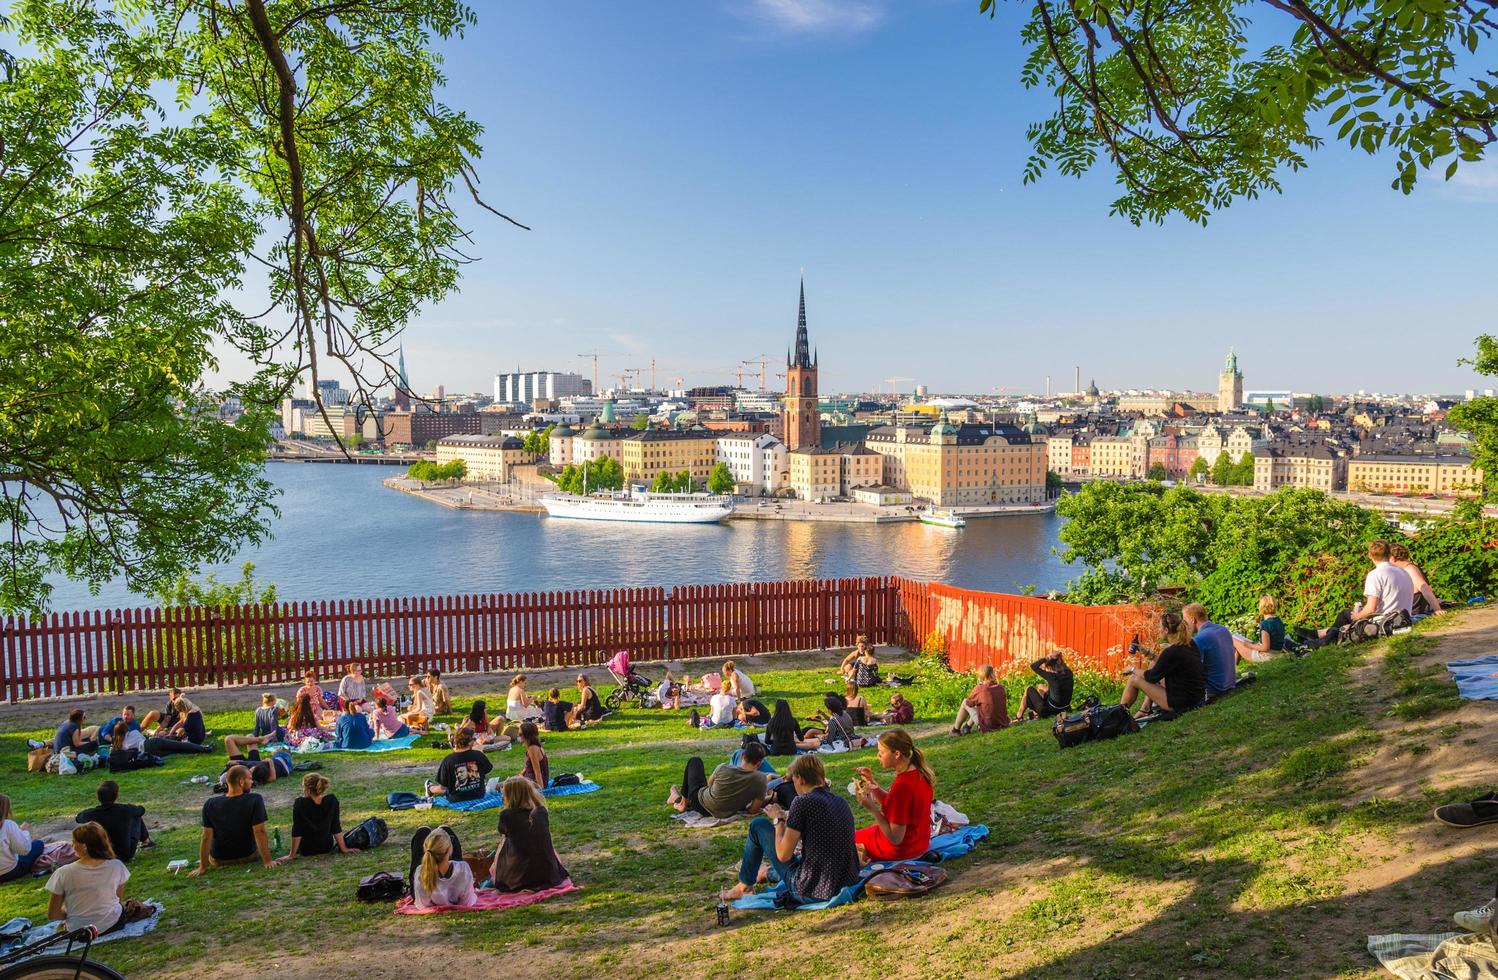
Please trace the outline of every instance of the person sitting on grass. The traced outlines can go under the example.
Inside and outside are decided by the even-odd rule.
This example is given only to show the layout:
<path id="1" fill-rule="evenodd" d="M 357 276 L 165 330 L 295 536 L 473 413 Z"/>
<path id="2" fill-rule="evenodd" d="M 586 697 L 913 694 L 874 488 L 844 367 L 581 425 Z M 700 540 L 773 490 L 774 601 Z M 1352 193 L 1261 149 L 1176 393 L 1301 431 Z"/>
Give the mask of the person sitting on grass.
<path id="1" fill-rule="evenodd" d="M 795 904 L 828 900 L 859 880 L 860 862 L 854 840 L 854 818 L 849 804 L 829 789 L 822 761 L 812 754 L 795 758 L 786 774 L 796 793 L 788 808 L 779 803 L 766 804 L 762 815 L 750 820 L 737 885 L 720 894 L 723 901 L 733 901 L 752 892 L 761 872 L 761 866 L 767 859 L 781 881 L 787 883 Z M 800 857 L 795 855 L 800 844 Z"/>
<path id="2" fill-rule="evenodd" d="M 899 725 L 907 725 L 913 723 L 915 714 L 913 705 L 898 690 L 889 697 L 889 710 L 881 714 L 876 715 L 872 718 L 882 724 Z"/>
<path id="3" fill-rule="evenodd" d="M 334 735 L 320 725 L 320 711 L 307 689 L 298 689 L 291 707 L 286 727 L 285 742 L 294 748 L 300 748 L 308 739 L 317 739 L 321 744 L 333 741 Z"/>
<path id="4" fill-rule="evenodd" d="M 51 748 L 55 754 L 62 754 L 65 749 L 77 754 L 96 754 L 99 749 L 96 726 L 85 730 L 83 726 L 87 716 L 83 709 L 74 709 L 69 712 L 66 720 L 57 727 Z"/>
<path id="5" fill-rule="evenodd" d="M 720 686 L 736 699 L 753 697 L 756 692 L 754 683 L 746 673 L 736 667 L 734 660 L 724 661 L 720 678 Z"/>
<path id="6" fill-rule="evenodd" d="M 1395 566 L 1390 562 L 1391 546 L 1386 540 L 1377 539 L 1368 544 L 1368 557 L 1374 566 L 1365 576 L 1363 591 L 1365 602 L 1340 613 L 1329 627 L 1313 631 L 1300 630 L 1300 639 L 1308 646 L 1313 648 L 1337 642 L 1342 631 L 1355 622 L 1399 613 L 1412 614 L 1414 591 L 1413 579 L 1405 569 Z M 1208 669 L 1209 693 L 1213 680 L 1212 671 Z"/>
<path id="7" fill-rule="evenodd" d="M 848 712 L 846 700 L 839 694 L 828 692 L 823 697 L 823 709 L 815 714 L 812 719 L 816 724 L 803 730 L 803 737 L 808 740 L 818 738 L 823 742 L 843 742 L 853 747 L 856 739 L 855 726 L 851 716 Z"/>
<path id="8" fill-rule="evenodd" d="M 302 795 L 293 802 L 290 851 L 275 861 L 278 866 L 300 858 L 332 853 L 335 849 L 342 854 L 358 853 L 358 849 L 347 846 L 341 825 L 339 800 L 336 796 L 328 793 L 329 780 L 318 772 L 304 774 L 302 781 Z"/>
<path id="9" fill-rule="evenodd" d="M 1237 683 L 1236 665 L 1237 657 L 1231 633 L 1223 626 L 1210 621 L 1205 607 L 1199 603 L 1190 603 L 1181 610 L 1181 615 L 1188 628 L 1192 631 L 1192 642 L 1202 660 L 1206 682 L 1207 699 L 1211 699 L 1233 689 Z"/>
<path id="10" fill-rule="evenodd" d="M 505 805 L 498 818 L 498 829 L 503 838 L 489 870 L 494 889 L 504 892 L 549 889 L 560 885 L 570 877 L 556 854 L 549 827 L 549 814 L 541 794 L 534 783 L 522 776 L 512 776 L 502 783 L 500 791 Z"/>
<path id="11" fill-rule="evenodd" d="M 921 857 L 929 847 L 935 776 L 923 754 L 905 729 L 892 729 L 879 736 L 877 759 L 882 768 L 895 771 L 895 777 L 888 792 L 878 785 L 869 766 L 855 769 L 858 779 L 857 801 L 875 817 L 875 823 L 856 832 L 854 839 L 860 853 L 860 862 L 909 860 Z"/>
<path id="12" fill-rule="evenodd" d="M 517 723 L 529 720 L 536 720 L 541 718 L 543 714 L 542 710 L 534 704 L 534 698 L 526 692 L 527 676 L 520 673 L 513 678 L 507 693 L 505 715 L 509 721 Z"/>
<path id="13" fill-rule="evenodd" d="M 172 754 L 208 753 L 214 751 L 214 744 L 209 740 L 201 710 L 180 690 L 172 688 L 170 706 L 171 716 L 158 732 L 165 728 L 166 733 L 149 737 L 146 741 L 144 751 L 157 756 Z M 143 727 L 149 730 L 150 725 L 146 723 Z M 147 723 L 151 720 L 148 714 Z"/>
<path id="14" fill-rule="evenodd" d="M 846 681 L 850 681 L 861 687 L 877 686 L 880 682 L 878 661 L 865 636 L 860 635 L 856 639 L 854 648 L 843 660 L 840 665 L 840 672 Z"/>
<path id="15" fill-rule="evenodd" d="M 770 717 L 770 710 L 760 701 L 753 698 L 747 698 L 738 702 L 735 709 L 735 719 L 738 724 L 748 726 L 757 726 L 766 724 Z"/>
<path id="16" fill-rule="evenodd" d="M 171 687 L 168 691 L 168 700 L 163 711 L 151 710 L 142 720 L 142 730 L 149 736 L 183 739 L 185 734 L 178 726 L 179 720 L 175 706 L 177 699 L 183 695 L 179 688 Z"/>
<path id="17" fill-rule="evenodd" d="M 425 787 L 427 796 L 445 796 L 449 801 L 460 802 L 482 798 L 485 794 L 485 780 L 493 766 L 487 756 L 474 748 L 474 732 L 460 729 L 454 736 L 453 742 L 455 750 L 442 759 L 437 770 L 435 780 L 428 780 Z"/>
<path id="18" fill-rule="evenodd" d="M 314 708 L 319 714 L 331 699 L 336 701 L 336 697 L 330 699 L 328 693 L 321 688 L 315 670 L 309 669 L 303 673 L 304 684 L 296 691 L 297 695 L 306 693 Z"/>
<path id="19" fill-rule="evenodd" d="M 960 706 L 949 734 L 960 735 L 969 733 L 975 724 L 981 734 L 1003 729 L 1009 725 L 1007 706 L 1007 692 L 1004 686 L 997 681 L 994 666 L 985 663 L 978 669 L 978 681 Z"/>
<path id="20" fill-rule="evenodd" d="M 425 731 L 427 725 L 435 715 L 435 706 L 430 692 L 419 677 L 411 677 L 408 682 L 410 701 L 409 709 L 400 719 L 411 729 Z"/>
<path id="21" fill-rule="evenodd" d="M 662 710 L 670 710 L 679 709 L 681 705 L 682 685 L 674 680 L 672 672 L 668 669 L 656 692 L 658 702 Z"/>
<path id="22" fill-rule="evenodd" d="M 416 908 L 423 909 L 439 906 L 471 906 L 478 902 L 470 866 L 463 860 L 454 858 L 454 840 L 444 827 L 434 830 L 420 828 L 426 832 L 422 845 L 423 851 L 420 865 L 412 878 L 412 899 Z"/>
<path id="23" fill-rule="evenodd" d="M 708 711 L 702 723 L 702 727 L 716 727 L 731 726 L 735 721 L 734 715 L 737 704 L 736 700 L 726 687 L 722 687 L 709 698 Z"/>
<path id="24" fill-rule="evenodd" d="M 1257 608 L 1260 619 L 1258 640 L 1250 642 L 1245 638 L 1233 637 L 1233 645 L 1238 659 L 1250 662 L 1264 662 L 1273 659 L 1274 655 L 1283 651 L 1286 631 L 1285 623 L 1276 615 L 1277 603 L 1273 596 L 1263 595 L 1258 601 Z"/>
<path id="25" fill-rule="evenodd" d="M 225 775 L 226 794 L 211 797 L 203 804 L 201 818 L 202 827 L 198 866 L 188 873 L 190 877 L 200 877 L 211 868 L 248 863 L 257 860 L 268 870 L 273 864 L 266 829 L 266 811 L 262 796 L 251 791 L 253 779 L 250 769 L 242 764 L 234 764 Z"/>
<path id="26" fill-rule="evenodd" d="M 679 813 L 690 810 L 706 816 L 726 818 L 742 812 L 756 813 L 762 807 L 767 793 L 768 776 L 759 768 L 766 756 L 764 744 L 749 741 L 742 749 L 738 764 L 722 763 L 708 776 L 702 759 L 694 755 L 686 762 L 682 784 L 672 787 L 666 803 Z"/>
<path id="27" fill-rule="evenodd" d="M 1436 597 L 1428 580 L 1420 568 L 1413 562 L 1408 548 L 1402 544 L 1390 544 L 1390 564 L 1403 571 L 1410 577 L 1413 589 L 1411 611 L 1412 615 L 1434 615 L 1442 613 L 1445 603 Z"/>
<path id="28" fill-rule="evenodd" d="M 45 848 L 43 839 L 32 839 L 27 823 L 18 823 L 14 820 L 11 799 L 0 793 L 0 883 L 16 880 L 29 875 L 35 862 L 40 858 Z"/>
<path id="29" fill-rule="evenodd" d="M 136 708 L 132 705 L 126 705 L 122 710 L 120 715 L 112 718 L 99 728 L 97 738 L 100 744 L 111 744 L 114 740 L 117 727 L 122 726 L 128 731 L 141 732 L 142 726 L 136 719 Z"/>
<path id="30" fill-rule="evenodd" d="M 799 751 L 814 751 L 821 746 L 823 740 L 819 734 L 809 734 L 814 730 L 804 729 L 797 724 L 793 711 L 785 699 L 777 699 L 774 710 L 762 736 L 770 755 L 795 755 Z"/>
<path id="31" fill-rule="evenodd" d="M 395 706 L 382 694 L 377 694 L 374 699 L 375 709 L 371 714 L 371 718 L 377 739 L 386 739 L 403 738 L 410 734 L 410 730 L 401 717 Z"/>
<path id="32" fill-rule="evenodd" d="M 1204 700 L 1206 688 L 1205 669 L 1193 641 L 1190 628 L 1177 613 L 1164 613 L 1160 620 L 1161 652 L 1150 667 L 1142 672 L 1134 671 L 1128 678 L 1120 702 L 1126 708 L 1131 708 L 1140 692 L 1147 699 L 1135 716 L 1142 717 L 1151 710 L 1158 709 L 1179 713 L 1199 706 Z"/>
<path id="33" fill-rule="evenodd" d="M 444 715 L 452 712 L 452 700 L 447 688 L 441 679 L 441 671 L 434 667 L 429 667 L 426 671 L 426 687 L 431 696 L 435 715 Z"/>
<path id="34" fill-rule="evenodd" d="M 345 708 L 350 702 L 361 707 L 367 696 L 367 686 L 364 676 L 362 665 L 357 662 L 351 662 L 346 665 L 346 675 L 340 680 L 337 697 L 340 709 Z"/>
<path id="35" fill-rule="evenodd" d="M 511 744 L 511 739 L 501 734 L 503 727 L 503 719 L 490 719 L 487 713 L 487 705 L 485 700 L 476 698 L 471 707 L 470 712 L 461 719 L 451 737 L 455 740 L 457 732 L 466 730 L 473 733 L 474 739 L 473 746 L 483 752 L 502 750 Z"/>
<path id="36" fill-rule="evenodd" d="M 593 724 L 603 719 L 607 713 L 601 699 L 586 675 L 579 674 L 575 681 L 579 694 L 579 699 L 574 721 L 581 727 L 587 725 Z"/>
<path id="37" fill-rule="evenodd" d="M 374 740 L 374 731 L 367 716 L 360 709 L 361 701 L 349 700 L 343 702 L 344 707 L 336 723 L 333 747 L 338 749 L 355 750 L 368 749 Z"/>
<path id="38" fill-rule="evenodd" d="M 519 728 L 519 739 L 525 750 L 525 761 L 520 774 L 536 785 L 538 789 L 544 790 L 550 785 L 549 766 L 549 759 L 544 749 L 538 728 L 533 721 L 522 722 Z"/>
<path id="39" fill-rule="evenodd" d="M 114 853 L 106 828 L 95 822 L 85 822 L 73 830 L 72 843 L 78 860 L 54 869 L 44 888 L 50 893 L 48 919 L 64 922 L 67 930 L 91 928 L 98 937 L 117 931 L 129 923 L 149 917 L 155 910 L 153 906 L 123 898 L 125 882 L 130 878 L 130 872 Z"/>
<path id="40" fill-rule="evenodd" d="M 548 693 L 546 700 L 542 705 L 543 715 L 543 724 L 548 732 L 565 732 L 574 726 L 576 713 L 572 703 L 561 699 L 559 689 L 554 687 Z"/>
<path id="41" fill-rule="evenodd" d="M 255 711 L 252 735 L 257 736 L 273 735 L 278 740 L 284 740 L 285 728 L 281 723 L 287 712 L 279 706 L 277 696 L 269 691 L 261 694 L 261 706 Z"/>
<path id="42" fill-rule="evenodd" d="M 845 681 L 843 696 L 849 716 L 855 725 L 866 725 L 869 721 L 869 706 L 867 700 L 860 692 L 860 685 L 852 681 Z"/>
<path id="43" fill-rule="evenodd" d="M 126 864 L 133 859 L 138 847 L 148 848 L 154 846 L 144 821 L 146 808 L 136 805 L 118 803 L 119 785 L 113 779 L 100 782 L 96 790 L 98 805 L 84 810 L 76 816 L 75 822 L 79 824 L 95 823 L 103 827 L 108 837 L 114 856 Z"/>
<path id="44" fill-rule="evenodd" d="M 1074 685 L 1074 674 L 1065 661 L 1063 651 L 1056 649 L 1031 664 L 1030 670 L 1042 679 L 1044 683 L 1028 686 L 1024 693 L 1019 714 L 1021 720 L 1051 717 L 1065 712 L 1070 709 Z"/>
<path id="45" fill-rule="evenodd" d="M 165 761 L 159 756 L 153 755 L 146 750 L 148 741 L 140 730 L 127 728 L 124 724 L 115 726 L 113 739 L 107 761 L 107 765 L 111 773 L 127 772 L 160 765 Z"/>

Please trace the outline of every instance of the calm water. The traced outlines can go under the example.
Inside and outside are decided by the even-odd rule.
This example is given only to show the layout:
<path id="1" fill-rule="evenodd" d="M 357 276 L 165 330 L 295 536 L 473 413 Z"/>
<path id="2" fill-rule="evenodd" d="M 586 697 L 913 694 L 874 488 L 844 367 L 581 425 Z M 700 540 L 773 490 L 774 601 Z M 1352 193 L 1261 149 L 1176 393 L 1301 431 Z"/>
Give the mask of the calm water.
<path id="1" fill-rule="evenodd" d="M 1063 585 L 1072 573 L 1050 553 L 1061 520 L 1048 514 L 973 520 L 960 532 L 914 524 L 882 526 L 732 520 L 717 526 L 626 525 L 549 519 L 537 515 L 453 510 L 384 488 L 380 481 L 398 472 L 393 466 L 271 463 L 270 477 L 283 491 L 271 541 L 211 570 L 235 579 L 242 561 L 255 561 L 259 578 L 276 583 L 281 599 L 342 598 L 600 588 L 893 574 L 994 591 L 1015 591 L 1030 583 L 1043 590 Z M 94 597 L 79 583 L 58 580 L 51 608 L 58 610 L 149 604 L 113 582 Z"/>

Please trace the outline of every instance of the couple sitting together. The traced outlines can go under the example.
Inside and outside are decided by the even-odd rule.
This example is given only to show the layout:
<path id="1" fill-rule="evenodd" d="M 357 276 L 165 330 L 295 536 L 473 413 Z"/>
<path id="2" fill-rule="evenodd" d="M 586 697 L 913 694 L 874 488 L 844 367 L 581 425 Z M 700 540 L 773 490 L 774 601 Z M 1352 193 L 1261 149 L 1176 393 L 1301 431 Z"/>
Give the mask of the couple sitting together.
<path id="1" fill-rule="evenodd" d="M 498 831 L 503 838 L 491 861 L 465 861 L 457 834 L 449 826 L 419 828 L 413 836 L 409 886 L 416 908 L 440 906 L 473 906 L 477 901 L 474 866 L 475 862 L 496 890 L 507 892 L 542 890 L 559 886 L 569 878 L 557 855 L 550 834 L 548 810 L 535 783 L 521 775 L 506 779 L 500 789 L 504 804 L 498 819 Z"/>
<path id="2" fill-rule="evenodd" d="M 464 802 L 483 798 L 488 791 L 487 780 L 494 766 L 487 756 L 475 746 L 475 731 L 461 728 L 453 734 L 454 751 L 441 760 L 434 780 L 426 781 L 425 792 L 427 796 L 443 796 L 451 802 Z M 539 790 L 551 785 L 548 758 L 542 744 L 538 727 L 530 720 L 519 725 L 518 741 L 524 747 L 525 759 L 520 776 L 529 780 Z"/>

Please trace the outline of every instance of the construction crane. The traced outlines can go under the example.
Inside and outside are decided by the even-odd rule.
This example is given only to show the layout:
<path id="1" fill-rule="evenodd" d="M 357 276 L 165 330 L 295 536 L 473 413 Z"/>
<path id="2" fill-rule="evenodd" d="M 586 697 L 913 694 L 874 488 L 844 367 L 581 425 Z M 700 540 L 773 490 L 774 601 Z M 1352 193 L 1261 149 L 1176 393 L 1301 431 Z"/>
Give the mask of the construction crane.
<path id="1" fill-rule="evenodd" d="M 765 390 L 766 385 L 767 355 L 762 354 L 750 359 L 739 362 L 743 365 L 748 365 L 759 364 L 759 390 Z"/>
<path id="2" fill-rule="evenodd" d="M 898 397 L 899 393 L 897 387 L 898 383 L 904 381 L 911 381 L 915 379 L 908 377 L 897 377 L 885 378 L 883 382 L 891 384 L 892 390 L 892 395 Z"/>
<path id="3" fill-rule="evenodd" d="M 598 363 L 599 356 L 614 356 L 616 352 L 601 352 L 596 349 L 590 352 L 581 353 L 575 356 L 582 358 L 589 358 L 592 362 L 592 378 L 594 394 L 598 393 L 599 382 Z"/>

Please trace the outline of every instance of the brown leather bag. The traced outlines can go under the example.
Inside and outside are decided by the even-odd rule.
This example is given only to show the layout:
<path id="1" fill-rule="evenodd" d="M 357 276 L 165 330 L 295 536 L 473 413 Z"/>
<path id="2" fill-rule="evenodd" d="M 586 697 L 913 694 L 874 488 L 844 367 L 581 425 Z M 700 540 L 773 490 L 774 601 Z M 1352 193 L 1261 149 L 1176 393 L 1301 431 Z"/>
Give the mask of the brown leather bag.
<path id="1" fill-rule="evenodd" d="M 27 772 L 46 772 L 47 765 L 52 753 L 51 747 L 45 747 L 32 748 L 28 753 L 28 761 Z"/>
<path id="2" fill-rule="evenodd" d="M 934 865 L 902 863 L 875 875 L 866 882 L 865 889 L 869 895 L 882 899 L 904 898 L 922 895 L 934 889 L 947 881 L 948 876 L 944 869 Z"/>

